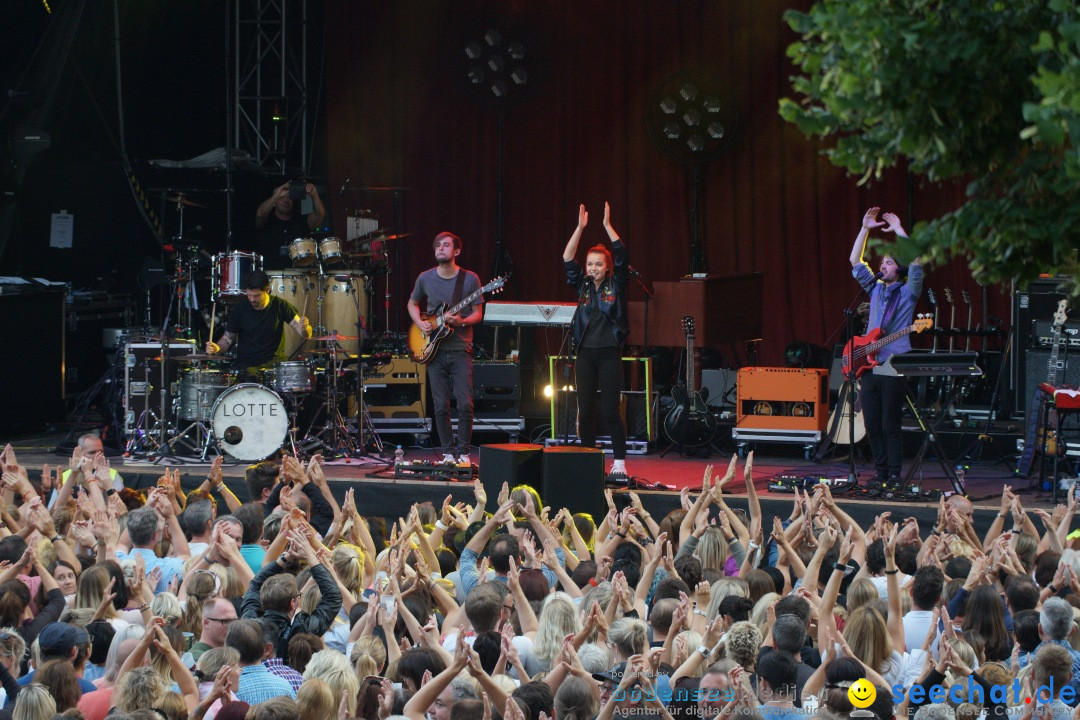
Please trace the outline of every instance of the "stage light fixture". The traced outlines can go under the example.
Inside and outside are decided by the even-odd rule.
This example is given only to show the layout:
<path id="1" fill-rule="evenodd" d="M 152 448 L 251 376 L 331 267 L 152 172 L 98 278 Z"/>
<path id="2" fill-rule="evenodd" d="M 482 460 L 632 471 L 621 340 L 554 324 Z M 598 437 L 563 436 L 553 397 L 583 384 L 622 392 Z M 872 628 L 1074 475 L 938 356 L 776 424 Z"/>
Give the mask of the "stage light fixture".
<path id="1" fill-rule="evenodd" d="M 554 393 L 553 386 L 550 384 L 546 384 L 543 389 L 543 396 L 546 398 L 551 398 Z"/>
<path id="2" fill-rule="evenodd" d="M 704 73 L 687 71 L 670 78 L 660 87 L 646 116 L 647 125 L 651 136 L 661 150 L 678 162 L 692 165 L 710 162 L 729 148 L 738 118 L 737 109 L 717 82 Z"/>
<path id="3" fill-rule="evenodd" d="M 536 60 L 528 50 L 524 41 L 488 25 L 479 39 L 466 39 L 461 71 L 466 81 L 481 100 L 501 106 L 520 101 L 531 91 L 536 82 L 538 70 Z"/>

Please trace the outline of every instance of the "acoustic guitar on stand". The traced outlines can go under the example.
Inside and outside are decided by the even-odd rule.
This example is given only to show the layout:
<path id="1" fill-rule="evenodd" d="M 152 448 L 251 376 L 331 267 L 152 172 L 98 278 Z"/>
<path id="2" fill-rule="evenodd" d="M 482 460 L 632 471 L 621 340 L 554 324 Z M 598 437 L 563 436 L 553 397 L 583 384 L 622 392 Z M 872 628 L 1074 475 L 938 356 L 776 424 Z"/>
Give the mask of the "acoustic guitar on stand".
<path id="1" fill-rule="evenodd" d="M 436 355 L 440 343 L 454 333 L 454 329 L 444 321 L 446 317 L 457 314 L 470 305 L 483 294 L 488 293 L 494 294 L 501 291 L 507 280 L 507 277 L 498 277 L 469 295 L 448 310 L 445 303 L 440 304 L 432 314 L 421 313 L 421 318 L 432 323 L 432 328 L 427 334 L 415 323 L 410 327 L 408 337 L 409 355 L 415 363 L 428 364 Z"/>
<path id="2" fill-rule="evenodd" d="M 852 338 L 845 346 L 842 358 L 842 372 L 845 377 L 850 377 L 853 366 L 856 379 L 879 364 L 876 358 L 877 352 L 887 345 L 911 333 L 919 333 L 933 326 L 933 320 L 927 315 L 919 315 L 912 325 L 883 337 L 881 328 L 875 328 L 865 335 Z"/>

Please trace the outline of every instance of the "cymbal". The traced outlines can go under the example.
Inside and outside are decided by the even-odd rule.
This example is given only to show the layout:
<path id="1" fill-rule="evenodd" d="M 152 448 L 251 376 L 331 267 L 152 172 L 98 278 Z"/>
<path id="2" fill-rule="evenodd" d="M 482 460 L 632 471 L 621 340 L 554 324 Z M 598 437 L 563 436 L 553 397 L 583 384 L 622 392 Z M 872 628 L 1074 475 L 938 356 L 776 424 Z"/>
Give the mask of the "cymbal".
<path id="1" fill-rule="evenodd" d="M 163 193 L 160 197 L 169 203 L 175 203 L 191 207 L 196 207 L 205 208 L 205 205 L 190 200 L 186 194 L 182 192 L 176 193 Z"/>
<path id="2" fill-rule="evenodd" d="M 318 342 L 355 341 L 360 339 L 356 336 L 349 336 L 337 334 L 332 334 L 330 335 L 314 337 L 309 339 Z"/>
<path id="3" fill-rule="evenodd" d="M 304 355 L 329 355 L 331 351 L 327 349 L 310 349 L 304 351 Z M 353 360 L 357 359 L 358 355 L 339 351 L 335 353 L 340 359 L 347 360 Z"/>

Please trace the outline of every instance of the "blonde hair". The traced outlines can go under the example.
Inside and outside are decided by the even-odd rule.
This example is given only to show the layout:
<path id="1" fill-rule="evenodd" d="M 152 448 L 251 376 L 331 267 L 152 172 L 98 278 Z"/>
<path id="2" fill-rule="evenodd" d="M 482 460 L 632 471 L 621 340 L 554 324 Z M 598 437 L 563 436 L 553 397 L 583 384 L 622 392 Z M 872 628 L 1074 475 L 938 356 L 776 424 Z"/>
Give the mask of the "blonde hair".
<path id="1" fill-rule="evenodd" d="M 95 565 L 83 571 L 78 580 L 76 593 L 73 603 L 74 608 L 84 608 L 96 610 L 100 607 L 107 586 L 112 579 L 112 575 L 104 565 Z M 103 616 L 107 619 L 113 619 L 118 617 L 118 613 L 112 603 L 108 603 Z"/>
<path id="2" fill-rule="evenodd" d="M 303 682 L 296 694 L 296 702 L 299 709 L 299 720 L 324 720 L 328 718 L 335 717 L 338 704 L 331 689 L 327 683 L 318 678 L 311 678 Z"/>
<path id="3" fill-rule="evenodd" d="M 644 653 L 647 648 L 648 637 L 647 632 L 647 625 L 640 619 L 623 617 L 613 622 L 610 627 L 607 638 L 613 643 L 615 649 L 625 659 L 635 655 Z"/>
<path id="4" fill-rule="evenodd" d="M 710 599 L 707 606 L 707 622 L 711 622 L 719 612 L 719 605 L 723 599 L 729 596 L 736 596 L 749 598 L 749 586 L 745 579 L 733 577 L 722 577 L 710 586 Z"/>
<path id="5" fill-rule="evenodd" d="M 212 681 L 221 667 L 228 665 L 235 665 L 239 663 L 239 653 L 236 649 L 228 647 L 210 648 L 203 652 L 196 664 L 197 670 L 204 681 Z"/>
<path id="6" fill-rule="evenodd" d="M 331 554 L 332 564 L 337 575 L 341 582 L 355 597 L 359 598 L 362 592 L 364 562 L 363 557 L 363 552 L 359 547 L 346 543 L 341 543 L 335 547 Z"/>
<path id="7" fill-rule="evenodd" d="M 166 682 L 158 672 L 151 667 L 144 666 L 135 668 L 125 673 L 117 682 L 112 697 L 114 707 L 123 712 L 131 712 L 140 708 L 153 707 L 161 697 L 167 689 Z"/>
<path id="8" fill-rule="evenodd" d="M 858 608 L 880 599 L 880 594 L 874 584 L 870 579 L 864 577 L 856 579 L 852 582 L 847 592 L 847 608 L 849 613 Z"/>
<path id="9" fill-rule="evenodd" d="M 376 636 L 366 635 L 358 638 L 351 651 L 350 662 L 354 668 L 358 678 L 374 675 L 380 675 L 385 667 L 387 658 L 386 647 Z"/>
<path id="10" fill-rule="evenodd" d="M 729 544 L 724 538 L 721 529 L 711 525 L 700 538 L 694 553 L 700 560 L 703 569 L 712 569 L 723 573 L 725 564 L 730 553 Z"/>
<path id="11" fill-rule="evenodd" d="M 22 688 L 17 697 L 12 714 L 13 720 L 50 720 L 57 712 L 56 703 L 48 690 L 42 684 L 32 683 Z"/>
<path id="12" fill-rule="evenodd" d="M 150 605 L 151 615 L 163 618 L 168 625 L 177 624 L 181 617 L 183 612 L 178 599 L 172 592 L 165 592 L 155 596 Z"/>
<path id="13" fill-rule="evenodd" d="M 321 592 L 317 585 L 311 583 L 302 593 L 298 606 L 301 611 L 312 615 L 322 598 Z"/>
<path id="14" fill-rule="evenodd" d="M 886 621 L 876 609 L 870 606 L 864 606 L 849 613 L 843 632 L 844 637 L 856 658 L 860 658 L 871 668 L 881 671 L 892 654 L 893 648 Z"/>
<path id="15" fill-rule="evenodd" d="M 768 607 L 781 596 L 774 592 L 770 592 L 761 596 L 755 604 L 751 612 L 750 619 L 761 631 L 763 636 L 768 633 Z"/>
<path id="16" fill-rule="evenodd" d="M 359 692 L 359 680 L 345 656 L 336 650 L 325 649 L 317 652 L 312 655 L 303 674 L 303 679 L 307 681 L 313 678 L 318 678 L 324 681 L 329 687 L 335 698 L 340 698 L 344 691 L 348 697 L 348 714 L 353 716 L 356 712 L 357 697 Z"/>
<path id="17" fill-rule="evenodd" d="M 727 633 L 724 643 L 726 657 L 737 663 L 749 672 L 753 672 L 757 659 L 758 652 L 763 642 L 763 636 L 761 630 L 753 623 L 749 621 L 740 621 L 733 624 Z"/>
<path id="18" fill-rule="evenodd" d="M 672 658 L 671 665 L 676 668 L 680 667 L 689 657 L 702 642 L 702 635 L 692 630 L 685 630 L 678 633 L 673 640 L 672 647 Z M 700 677 L 710 658 L 705 658 L 703 662 L 690 675 L 694 677 Z"/>
<path id="19" fill-rule="evenodd" d="M 578 612 L 570 596 L 562 592 L 557 592 L 544 599 L 538 623 L 538 630 L 535 641 L 534 652 L 543 669 L 550 669 L 562 650 L 564 636 L 571 634 L 577 634 L 582 628 Z"/>
<path id="20" fill-rule="evenodd" d="M 158 708 L 169 718 L 188 718 L 188 712 L 184 698 L 176 692 L 172 691 L 166 691 L 157 702 L 156 708 Z"/>
<path id="21" fill-rule="evenodd" d="M 9 627 L 0 628 L 0 647 L 0 657 L 13 658 L 16 662 L 20 662 L 26 654 L 27 648 L 26 642 L 18 633 L 16 629 Z"/>

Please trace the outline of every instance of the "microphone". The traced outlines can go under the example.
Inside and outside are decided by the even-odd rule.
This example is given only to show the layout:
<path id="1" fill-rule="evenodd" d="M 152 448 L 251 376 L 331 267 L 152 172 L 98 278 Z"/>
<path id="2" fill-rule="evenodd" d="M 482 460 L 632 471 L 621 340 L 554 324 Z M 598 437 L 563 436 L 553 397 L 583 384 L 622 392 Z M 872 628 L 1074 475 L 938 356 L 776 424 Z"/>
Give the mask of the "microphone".
<path id="1" fill-rule="evenodd" d="M 883 275 L 883 272 L 879 271 L 874 275 L 873 280 L 876 281 L 882 279 Z"/>
<path id="2" fill-rule="evenodd" d="M 342 184 L 339 190 L 339 196 L 343 195 L 349 182 L 351 181 L 351 178 L 346 178 L 346 179 Z"/>
<path id="3" fill-rule="evenodd" d="M 640 275 L 639 271 L 637 271 L 632 265 L 627 267 L 630 275 L 634 277 L 639 277 Z"/>

